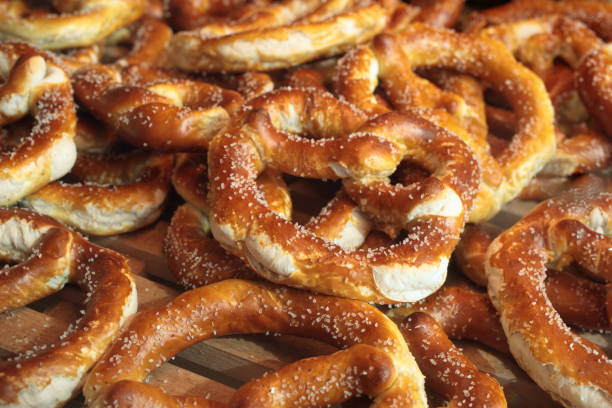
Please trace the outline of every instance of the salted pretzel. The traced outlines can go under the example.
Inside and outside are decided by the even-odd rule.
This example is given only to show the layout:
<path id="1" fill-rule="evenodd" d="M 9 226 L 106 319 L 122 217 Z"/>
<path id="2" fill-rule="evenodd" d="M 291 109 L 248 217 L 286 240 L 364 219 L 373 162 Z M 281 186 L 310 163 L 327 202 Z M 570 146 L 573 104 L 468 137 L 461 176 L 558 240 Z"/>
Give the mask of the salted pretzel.
<path id="1" fill-rule="evenodd" d="M 612 5 L 603 1 L 575 0 L 554 1 L 548 0 L 533 1 L 529 0 L 515 0 L 506 4 L 473 13 L 469 16 L 463 30 L 470 32 L 479 31 L 487 26 L 527 19 L 556 15 L 563 16 L 580 21 L 585 24 L 606 42 L 612 40 L 612 27 L 610 23 L 612 16 Z"/>
<path id="2" fill-rule="evenodd" d="M 211 231 L 224 247 L 245 259 L 258 274 L 276 282 L 307 287 L 319 292 L 383 303 L 417 300 L 437 289 L 444 281 L 448 259 L 462 226 L 478 181 L 478 169 L 468 148 L 450 133 L 411 114 L 390 114 L 363 125 L 365 117 L 348 105 L 319 90 L 286 89 L 273 92 L 250 102 L 250 108 L 236 128 L 214 139 L 209 151 L 210 194 L 212 210 Z M 298 177 L 333 179 L 342 178 L 348 193 L 365 211 L 385 222 L 394 223 L 412 232 L 400 243 L 391 247 L 372 250 L 345 250 L 282 218 L 267 209 L 254 183 L 257 176 L 268 165 Z M 407 187 L 390 185 L 387 178 L 408 153 L 435 174 L 423 182 Z M 446 165 L 437 168 L 425 159 L 427 154 Z M 429 243 L 427 255 L 419 249 L 425 241 Z M 297 134 L 310 134 L 319 141 L 310 140 Z"/>
<path id="3" fill-rule="evenodd" d="M 171 41 L 169 48 L 169 57 L 179 69 L 191 72 L 241 72 L 253 70 L 270 70 L 290 67 L 319 58 L 341 54 L 357 44 L 370 40 L 373 36 L 382 31 L 387 23 L 388 11 L 376 3 L 343 11 L 330 17 L 325 14 L 323 19 L 311 18 L 320 15 L 315 12 L 294 24 L 239 32 L 226 35 L 225 30 L 220 33 L 216 30 L 206 32 L 206 26 L 192 31 L 177 32 Z"/>
<path id="4" fill-rule="evenodd" d="M 584 123 L 588 118 L 581 118 L 585 109 L 577 95 L 578 90 L 582 94 L 600 91 L 590 78 L 580 78 L 567 66 L 553 63 L 559 59 L 578 72 L 584 72 L 583 65 L 588 57 L 603 46 L 603 42 L 590 30 L 580 22 L 561 16 L 550 16 L 501 24 L 482 30 L 481 34 L 501 41 L 523 62 L 540 75 L 545 82 L 556 112 L 559 138 L 556 152 L 539 173 L 536 180 L 531 182 L 523 196 L 537 197 L 542 189 L 535 186 L 541 184 L 546 188 L 549 184 L 549 177 L 564 177 L 606 168 L 612 161 L 612 142 L 596 129 L 589 127 Z M 600 77 L 606 66 L 599 66 L 595 77 Z M 515 122 L 509 112 L 505 120 L 511 124 Z M 597 116 L 603 116 L 601 106 L 596 106 Z M 500 109 L 491 118 L 499 118 Z"/>
<path id="5" fill-rule="evenodd" d="M 136 146 L 147 149 L 166 150 L 199 150 L 207 147 L 210 139 L 220 132 L 228 125 L 230 118 L 228 111 L 236 110 L 242 103 L 242 98 L 238 93 L 220 88 L 204 82 L 185 79 L 174 79 L 170 77 L 162 77 L 147 85 L 141 83 L 133 85 L 122 81 L 122 72 L 128 77 L 129 67 L 121 71 L 109 66 L 95 65 L 82 68 L 73 74 L 73 84 L 76 97 L 94 116 L 111 126 L 123 139 Z M 148 71 L 149 75 L 156 76 L 161 71 Z"/>
<path id="6" fill-rule="evenodd" d="M 83 155 L 79 156 L 70 174 L 78 183 L 58 181 L 50 184 L 21 200 L 21 204 L 38 212 L 52 217 L 85 233 L 97 235 L 111 235 L 134 230 L 150 224 L 160 217 L 170 186 L 170 176 L 173 163 L 173 156 L 169 154 L 158 154 L 138 152 L 121 155 Z"/>
<path id="7" fill-rule="evenodd" d="M 60 178 L 70 170 L 76 158 L 76 150 L 74 142 L 76 116 L 68 74 L 48 55 L 28 45 L 21 43 L 1 43 L 0 48 L 0 75 L 5 81 L 0 88 L 0 126 L 5 126 L 31 113 L 34 123 L 28 135 L 22 138 L 11 138 L 10 135 L 0 141 L 0 205 L 11 205 L 24 196 L 40 188 L 51 181 Z"/>
<path id="8" fill-rule="evenodd" d="M 396 325 L 375 308 L 362 302 L 310 294 L 306 292 L 259 283 L 237 280 L 227 280 L 186 292 L 165 306 L 143 312 L 132 323 L 90 373 L 83 390 L 87 403 L 93 407 L 112 406 L 128 399 L 148 398 L 150 405 L 157 404 L 172 406 L 188 398 L 192 405 L 208 406 L 205 398 L 185 397 L 176 398 L 163 393 L 158 388 L 137 384 L 158 366 L 186 347 L 211 337 L 230 334 L 275 332 L 316 338 L 340 348 L 349 348 L 334 354 L 298 361 L 244 385 L 233 396 L 229 406 L 324 406 L 345 400 L 356 394 L 366 394 L 375 399 L 373 405 L 380 407 L 399 406 L 426 407 L 423 379 Z"/>
<path id="9" fill-rule="evenodd" d="M 499 383 L 492 377 L 479 371 L 477 367 L 464 355 L 462 351 L 451 342 L 442 328 L 435 319 L 426 313 L 415 312 L 398 325 L 409 347 L 426 379 L 426 384 L 433 390 L 450 401 L 447 406 L 463 407 L 468 406 L 497 407 L 503 408 L 507 406 L 503 390 Z"/>
<path id="10" fill-rule="evenodd" d="M 375 93 L 379 81 L 393 107 L 400 110 L 418 107 L 423 104 L 438 111 L 427 118 L 444 128 L 459 120 L 459 125 L 452 126 L 452 130 L 473 149 L 483 170 L 483 180 L 470 215 L 470 221 L 484 220 L 494 215 L 504 203 L 516 196 L 532 176 L 536 174 L 554 151 L 553 111 L 544 86 L 537 76 L 516 61 L 511 54 L 498 42 L 482 37 L 432 28 L 416 22 L 398 35 L 382 34 L 376 37 L 369 46 L 356 49 L 343 58 L 339 66 L 336 92 L 366 112 L 377 114 L 388 111 L 390 107 L 382 103 Z M 461 72 L 479 78 L 504 95 L 517 114 L 518 129 L 511 142 L 511 146 L 494 159 L 491 155 L 485 140 L 474 135 L 487 132 L 470 133 L 456 129 L 467 122 L 478 122 L 482 117 L 458 96 L 441 90 L 412 72 L 416 68 L 453 68 Z"/>
<path id="11" fill-rule="evenodd" d="M 545 285 L 547 295 L 555 309 L 567 324 L 589 330 L 609 330 L 610 328 L 606 312 L 606 289 L 604 285 L 582 277 L 576 272 L 569 269 L 560 271 L 548 270 Z M 492 241 L 502 230 L 494 227 L 490 224 L 482 225 L 468 224 L 465 229 L 454 253 L 454 259 L 459 269 L 475 283 L 481 286 L 487 286 L 487 279 L 485 269 L 485 254 Z"/>
<path id="12" fill-rule="evenodd" d="M 513 355 L 518 363 L 542 389 L 546 391 L 556 400 L 568 406 L 589 407 L 609 405 L 612 401 L 612 384 L 609 374 L 612 369 L 612 363 L 597 346 L 571 332 L 553 308 L 544 289 L 547 268 L 560 269 L 574 261 L 594 277 L 609 282 L 612 269 L 612 257 L 610 251 L 612 244 L 612 193 L 586 190 L 572 193 L 545 201 L 535 208 L 511 228 L 496 238 L 487 250 L 485 266 L 487 275 L 489 296 L 498 312 Z"/>
<path id="13" fill-rule="evenodd" d="M 41 345 L 38 350 L 11 357 L 4 361 L 0 367 L 0 405 L 21 407 L 40 406 L 59 406 L 77 393 L 86 373 L 117 335 L 122 325 L 130 315 L 136 312 L 137 304 L 136 288 L 126 259 L 117 253 L 94 245 L 50 218 L 26 210 L 0 209 L 0 260 L 18 263 L 4 270 L 0 277 L 0 313 L 19 307 L 58 291 L 67 283 L 77 284 L 86 293 L 84 314 L 61 337 L 61 341 L 51 345 Z"/>
<path id="14" fill-rule="evenodd" d="M 32 9 L 28 1 L 3 0 L 0 4 L 0 40 L 4 41 L 11 40 L 26 41 L 47 49 L 61 49 L 93 45 L 114 31 L 135 21 L 141 16 L 145 8 L 146 0 L 97 0 L 63 1 L 56 0 L 52 2 L 55 10 L 42 10 Z"/>

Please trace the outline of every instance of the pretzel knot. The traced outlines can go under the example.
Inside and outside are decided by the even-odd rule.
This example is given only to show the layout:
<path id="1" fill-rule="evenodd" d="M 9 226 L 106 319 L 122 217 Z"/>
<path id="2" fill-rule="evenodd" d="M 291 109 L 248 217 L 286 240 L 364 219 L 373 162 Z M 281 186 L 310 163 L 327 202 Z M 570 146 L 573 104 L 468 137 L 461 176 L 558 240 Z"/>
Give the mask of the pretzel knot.
<path id="1" fill-rule="evenodd" d="M 375 92 L 379 82 L 392 106 L 399 110 L 414 109 L 423 106 L 433 109 L 433 113 L 427 113 L 429 119 L 439 125 L 450 129 L 474 150 L 483 173 L 483 179 L 469 219 L 475 222 L 491 218 L 503 204 L 515 197 L 551 156 L 555 147 L 552 107 L 544 86 L 538 77 L 516 61 L 512 55 L 498 42 L 476 36 L 437 29 L 416 23 L 395 35 L 381 34 L 374 38 L 371 45 L 357 49 L 346 56 L 340 64 L 336 89 L 339 94 L 364 111 L 374 114 L 390 111 L 390 107 L 382 102 Z M 479 115 L 458 95 L 442 91 L 415 74 L 413 69 L 440 68 L 451 69 L 477 77 L 502 94 L 517 114 L 517 129 L 510 146 L 497 158 L 492 157 L 485 139 L 487 132 L 486 123 L 473 127 L 474 123 L 478 124 Z"/>
<path id="2" fill-rule="evenodd" d="M 133 22 L 141 16 L 145 8 L 146 0 L 89 0 L 60 2 L 52 1 L 59 14 L 42 10 L 32 10 L 28 1 L 17 1 L 3 1 L 0 5 L 0 40 L 18 40 L 30 42 L 47 49 L 59 49 L 91 45 L 99 41 L 117 29 Z"/>
<path id="3" fill-rule="evenodd" d="M 568 406 L 584 407 L 607 406 L 612 403 L 612 363 L 598 347 L 586 340 L 572 333 L 559 317 L 547 296 L 544 283 L 547 267 L 562 268 L 572 262 L 576 262 L 591 275 L 607 282 L 611 280 L 612 260 L 612 194 L 608 192 L 581 191 L 570 195 L 562 196 L 543 202 L 511 228 L 495 239 L 487 251 L 485 268 L 487 273 L 489 295 L 500 316 L 513 356 L 539 386 L 550 393 L 552 397 Z"/>
<path id="4" fill-rule="evenodd" d="M 457 241 L 479 181 L 478 166 L 469 148 L 450 133 L 409 113 L 389 113 L 363 125 L 364 116 L 320 90 L 279 90 L 253 100 L 241 123 L 224 135 L 214 139 L 209 150 L 211 212 L 211 231 L 221 244 L 246 260 L 257 273 L 273 281 L 311 289 L 318 292 L 382 303 L 413 301 L 426 296 L 441 286 L 445 279 L 448 259 Z M 343 179 L 348 192 L 356 202 L 385 222 L 395 223 L 408 231 L 407 237 L 392 247 L 367 250 L 344 249 L 304 228 L 298 226 L 270 211 L 255 184 L 255 180 L 267 165 L 302 178 Z M 431 177 L 409 186 L 390 185 L 388 179 L 403 158 L 417 161 L 433 173 Z M 309 134 L 318 140 L 307 139 L 300 134 Z"/>
<path id="5" fill-rule="evenodd" d="M 311 294 L 298 290 L 239 280 L 227 280 L 186 292 L 164 307 L 145 311 L 138 316 L 92 370 L 82 392 L 91 407 L 130 406 L 128 401 L 147 401 L 147 405 L 164 406 L 210 406 L 205 398 L 168 396 L 158 388 L 138 383 L 157 367 L 186 347 L 211 337 L 230 334 L 275 332 L 315 338 L 345 350 L 333 354 L 298 361 L 246 384 L 235 393 L 230 402 L 229 407 L 300 406 L 328 406 L 359 394 L 369 395 L 376 400 L 371 406 L 382 407 L 403 406 L 426 407 L 423 379 L 396 325 L 374 307 L 362 302 Z"/>
<path id="6" fill-rule="evenodd" d="M 60 178 L 70 170 L 76 158 L 76 149 L 74 141 L 76 122 L 75 111 L 68 74 L 53 61 L 51 57 L 28 45 L 20 43 L 0 43 L 0 76 L 5 82 L 0 88 L 0 126 L 16 121 L 30 112 L 35 121 L 29 136 L 14 141 L 9 135 L 0 140 L 0 205 L 10 205 L 53 180 Z"/>
<path id="7" fill-rule="evenodd" d="M 30 352 L 5 360 L 0 368 L 0 403 L 4 406 L 26 407 L 59 406 L 75 394 L 88 370 L 117 335 L 121 326 L 129 316 L 136 312 L 137 304 L 136 288 L 126 259 L 115 252 L 95 246 L 51 219 L 26 210 L 0 209 L 0 260 L 18 263 L 4 270 L 0 276 L 0 312 L 23 306 L 58 291 L 67 283 L 77 284 L 86 292 L 85 310 L 76 323 L 61 336 L 61 341 L 53 345 L 42 346 L 34 353 Z"/>

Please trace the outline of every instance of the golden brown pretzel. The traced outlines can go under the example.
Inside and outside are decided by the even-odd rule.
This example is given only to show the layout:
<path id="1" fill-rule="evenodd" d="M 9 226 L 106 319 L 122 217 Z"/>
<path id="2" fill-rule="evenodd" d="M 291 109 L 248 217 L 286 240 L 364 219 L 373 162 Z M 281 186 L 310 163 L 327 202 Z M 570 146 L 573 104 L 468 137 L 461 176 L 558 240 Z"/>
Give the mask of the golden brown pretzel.
<path id="1" fill-rule="evenodd" d="M 346 51 L 356 44 L 367 41 L 383 30 L 387 22 L 387 11 L 377 3 L 372 4 L 342 12 L 326 19 L 313 21 L 307 20 L 291 25 L 244 31 L 229 35 L 209 37 L 208 33 L 197 30 L 177 33 L 172 39 L 169 50 L 169 56 L 176 66 L 183 70 L 193 72 L 242 72 L 252 70 L 269 70 L 289 67 L 323 57 L 336 55 Z"/>
<path id="2" fill-rule="evenodd" d="M 612 16 L 612 5 L 603 1 L 573 0 L 558 1 L 542 0 L 535 1 L 527 0 L 515 0 L 509 3 L 482 11 L 470 15 L 465 25 L 465 30 L 469 32 L 477 31 L 489 25 L 494 25 L 508 22 L 553 15 L 560 15 L 581 21 L 606 41 L 612 40 L 612 27 L 610 23 Z"/>
<path id="3" fill-rule="evenodd" d="M 133 43 L 131 49 L 126 56 L 119 59 L 116 63 L 123 66 L 135 64 L 141 64 L 164 65 L 167 63 L 166 56 L 166 50 L 172 36 L 172 29 L 160 19 L 144 18 L 130 26 L 130 41 Z"/>
<path id="4" fill-rule="evenodd" d="M 199 81 L 166 77 L 157 78 L 158 82 L 149 85 L 122 83 L 122 71 L 129 75 L 129 67 L 120 71 L 109 66 L 95 65 L 78 70 L 73 76 L 73 84 L 76 96 L 80 101 L 95 117 L 108 124 L 130 143 L 143 148 L 163 150 L 199 150 L 207 147 L 210 139 L 225 128 L 229 122 L 230 115 L 223 105 L 233 112 L 241 105 L 242 99 L 239 94 Z M 160 71 L 147 71 L 152 76 L 161 75 Z"/>
<path id="5" fill-rule="evenodd" d="M 36 211 L 54 218 L 85 233 L 97 235 L 110 235 L 131 231 L 150 224 L 160 217 L 170 186 L 170 176 L 173 163 L 173 156 L 169 154 L 160 154 L 137 152 L 121 155 L 80 155 L 70 173 L 80 183 L 67 183 L 59 181 L 50 184 L 21 200 L 21 204 Z"/>
<path id="6" fill-rule="evenodd" d="M 0 41 L 15 40 L 26 41 L 47 49 L 60 49 L 91 45 L 98 42 L 117 29 L 133 22 L 141 16 L 145 8 L 146 0 L 86 0 L 66 2 L 55 1 L 54 5 L 58 13 L 39 11 L 30 9 L 29 1 L 22 1 L 2 0 L 0 4 Z"/>
<path id="7" fill-rule="evenodd" d="M 0 126 L 4 126 L 25 116 L 29 111 L 35 120 L 30 134 L 12 144 L 5 141 L 0 141 L 0 205 L 11 205 L 26 195 L 63 176 L 70 170 L 76 158 L 76 150 L 74 142 L 76 119 L 71 87 L 67 73 L 55 63 L 51 57 L 31 46 L 21 43 L 1 43 L 0 48 L 0 76 L 5 81 L 0 88 Z"/>
<path id="8" fill-rule="evenodd" d="M 119 399 L 110 390 L 120 381 L 142 381 L 151 371 L 184 348 L 208 338 L 227 334 L 277 332 L 316 338 L 342 348 L 360 344 L 373 347 L 346 350 L 348 355 L 363 354 L 377 357 L 367 360 L 363 372 L 364 387 L 371 382 L 378 385 L 371 393 L 377 407 L 400 406 L 425 407 L 426 403 L 423 387 L 423 379 L 397 327 L 378 310 L 364 303 L 345 299 L 315 295 L 305 292 L 258 283 L 236 280 L 227 280 L 184 293 L 166 306 L 141 313 L 93 370 L 86 381 L 83 392 L 88 403 L 95 407 L 111 405 Z M 332 376 L 344 378 L 346 368 L 355 366 L 338 360 L 339 355 L 303 360 L 280 369 L 283 387 L 278 387 L 278 392 L 268 392 L 278 384 L 278 377 L 272 374 L 246 384 L 233 397 L 230 406 L 301 406 L 308 405 L 302 398 L 312 399 L 314 406 L 321 406 L 343 399 L 357 392 L 350 381 L 327 382 Z M 170 407 L 174 398 L 156 391 L 151 396 L 160 396 Z M 308 387 L 305 395 L 295 395 L 295 390 L 302 390 L 311 380 L 316 387 Z M 386 369 L 376 372 L 367 369 L 368 364 Z"/>
<path id="9" fill-rule="evenodd" d="M 503 204 L 517 195 L 532 176 L 537 173 L 554 151 L 553 111 L 544 86 L 537 76 L 518 63 L 500 43 L 485 38 L 433 28 L 420 24 L 413 24 L 398 35 L 382 34 L 376 37 L 369 47 L 359 48 L 345 57 L 340 66 L 336 91 L 365 112 L 376 113 L 388 111 L 389 107 L 383 105 L 374 93 L 379 81 L 392 105 L 399 110 L 414 107 L 413 98 L 423 100 L 431 97 L 431 84 L 416 94 L 408 92 L 420 88 L 412 83 L 416 76 L 411 70 L 418 68 L 452 68 L 477 77 L 504 94 L 520 117 L 518 130 L 511 143 L 511 147 L 494 160 L 489 153 L 483 140 L 476 139 L 468 133 L 455 131 L 475 152 L 483 169 L 483 181 L 470 216 L 471 221 L 483 220 L 492 217 Z M 466 102 L 458 105 L 453 101 L 449 110 L 460 119 L 470 115 Z M 437 90 L 442 99 L 434 99 L 434 107 L 443 108 L 450 94 Z M 437 118 L 428 118 L 446 128 L 452 119 L 438 113 Z M 456 101 L 459 96 L 455 95 L 449 100 Z M 422 77 L 416 84 L 423 85 Z M 502 178 L 496 177 L 501 172 Z M 476 113 L 476 121 L 480 116 Z"/>
<path id="10" fill-rule="evenodd" d="M 0 209 L 0 259 L 17 262 L 17 265 L 4 269 L 0 278 L 1 312 L 25 305 L 59 290 L 69 282 L 79 286 L 87 293 L 84 313 L 77 323 L 62 336 L 62 341 L 48 347 L 42 346 L 35 352 L 29 352 L 3 361 L 0 371 L 0 405 L 19 407 L 43 406 L 48 407 L 59 406 L 76 394 L 86 373 L 116 336 L 122 324 L 137 309 L 136 290 L 130 269 L 125 258 L 115 252 L 96 246 L 49 218 L 26 210 Z"/>
<path id="11" fill-rule="evenodd" d="M 606 310 L 606 290 L 604 285 L 582 277 L 576 273 L 571 273 L 571 269 L 560 271 L 548 270 L 545 282 L 547 296 L 555 309 L 565 322 L 573 326 L 589 330 L 610 330 Z M 486 286 L 485 257 L 487 249 L 494 238 L 502 231 L 490 224 L 482 225 L 468 224 L 465 229 L 454 253 L 455 262 L 462 272 L 475 283 L 481 286 Z M 589 176 L 590 181 L 594 180 Z"/>
<path id="12" fill-rule="evenodd" d="M 609 282 L 612 269 L 612 257 L 610 251 L 612 247 L 612 193 L 586 190 L 544 201 L 511 228 L 496 238 L 487 251 L 485 267 L 487 275 L 489 296 L 498 312 L 513 355 L 519 364 L 541 388 L 550 393 L 552 397 L 568 406 L 589 407 L 610 405 L 612 398 L 612 382 L 609 373 L 612 368 L 612 363 L 598 347 L 586 340 L 572 333 L 562 321 L 548 299 L 544 287 L 547 267 L 562 268 L 574 260 L 592 275 Z"/>
<path id="13" fill-rule="evenodd" d="M 365 118 L 350 106 L 316 89 L 276 91 L 250 102 L 251 109 L 235 129 L 214 139 L 209 152 L 210 193 L 212 207 L 211 228 L 215 237 L 224 246 L 248 261 L 252 268 L 268 279 L 292 285 L 309 287 L 315 291 L 378 302 L 416 301 L 437 289 L 444 281 L 448 259 L 457 239 L 478 180 L 478 170 L 467 147 L 448 132 L 411 114 L 388 114 L 358 128 Z M 356 202 L 374 210 L 381 220 L 412 231 L 402 242 L 389 248 L 347 251 L 276 215 L 265 207 L 254 183 L 257 175 L 269 164 L 284 172 L 300 177 L 333 179 L 344 178 L 353 195 L 365 198 Z M 411 187 L 391 186 L 387 178 L 409 152 L 435 175 Z M 382 196 L 398 195 L 378 205 L 372 197 L 377 195 L 377 188 Z M 319 141 L 309 140 L 296 134 L 310 134 Z M 428 246 L 427 253 L 419 248 L 426 242 Z M 396 203 L 400 208 L 385 212 Z M 446 164 L 437 168 L 433 161 Z"/>
<path id="14" fill-rule="evenodd" d="M 492 377 L 479 371 L 477 367 L 450 341 L 444 330 L 435 319 L 426 313 L 414 312 L 398 325 L 426 379 L 426 384 L 436 392 L 449 400 L 447 407 L 459 407 L 480 406 L 489 408 L 496 407 L 503 408 L 507 406 L 503 390 L 499 383 Z"/>

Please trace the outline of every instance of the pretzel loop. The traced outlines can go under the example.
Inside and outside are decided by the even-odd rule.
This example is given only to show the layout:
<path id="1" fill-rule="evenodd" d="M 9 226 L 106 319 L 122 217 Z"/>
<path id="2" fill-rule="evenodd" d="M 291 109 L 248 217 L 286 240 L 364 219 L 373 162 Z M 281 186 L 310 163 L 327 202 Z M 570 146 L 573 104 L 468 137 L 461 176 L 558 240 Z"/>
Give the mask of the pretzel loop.
<path id="1" fill-rule="evenodd" d="M 3 272 L 0 277 L 1 311 L 21 306 L 57 291 L 69 282 L 79 286 L 87 293 L 84 313 L 77 323 L 62 336 L 62 340 L 56 344 L 40 348 L 37 352 L 16 356 L 3 363 L 0 369 L 0 403 L 7 406 L 31 407 L 36 406 L 58 406 L 72 397 L 89 369 L 115 337 L 124 321 L 136 311 L 137 305 L 135 285 L 125 258 L 112 251 L 95 246 L 51 219 L 25 210 L 1 209 L 0 214 L 0 259 L 19 262 Z"/>
<path id="2" fill-rule="evenodd" d="M 0 151 L 0 205 L 10 205 L 48 183 L 61 177 L 69 171 L 76 159 L 76 148 L 74 143 L 76 118 L 68 74 L 47 55 L 28 45 L 20 43 L 2 43 L 0 47 L 0 77 L 7 80 L 0 88 L 0 126 L 17 120 L 30 112 L 35 119 L 35 123 L 29 135 L 12 143 L 9 137 L 5 143 L 3 139 Z"/>

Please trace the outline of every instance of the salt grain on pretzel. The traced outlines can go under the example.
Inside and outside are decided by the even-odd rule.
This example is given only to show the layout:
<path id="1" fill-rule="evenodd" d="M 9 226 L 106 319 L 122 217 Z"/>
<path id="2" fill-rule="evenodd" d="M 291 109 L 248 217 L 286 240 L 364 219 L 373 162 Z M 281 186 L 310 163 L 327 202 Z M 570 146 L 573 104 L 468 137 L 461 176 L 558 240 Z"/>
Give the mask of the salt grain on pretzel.
<path id="1" fill-rule="evenodd" d="M 41 346 L 36 350 L 6 359 L 0 367 L 0 405 L 14 407 L 51 407 L 60 406 L 76 394 L 86 373 L 117 335 L 119 330 L 128 317 L 136 312 L 137 304 L 136 290 L 130 270 L 124 257 L 112 251 L 95 246 L 51 219 L 26 210 L 1 209 L 0 214 L 0 259 L 17 262 L 14 266 L 2 269 L 0 276 L 0 312 L 19 307 L 58 291 L 67 283 L 77 284 L 86 292 L 85 308 L 80 318 L 53 344 Z"/>
<path id="2" fill-rule="evenodd" d="M 290 67 L 319 58 L 341 54 L 359 43 L 367 41 L 383 30 L 387 22 L 387 11 L 375 3 L 347 11 L 321 21 L 299 23 L 291 25 L 254 30 L 210 38 L 196 30 L 177 33 L 172 39 L 169 50 L 170 57 L 178 68 L 191 72 L 242 72 L 252 70 L 270 70 Z"/>
<path id="3" fill-rule="evenodd" d="M 352 133 L 365 119 L 360 113 L 319 90 L 280 90 L 250 102 L 251 108 L 237 128 L 215 139 L 208 153 L 211 178 L 212 232 L 223 245 L 242 257 L 261 275 L 273 281 L 309 288 L 319 292 L 384 303 L 417 300 L 437 289 L 445 280 L 448 258 L 457 240 L 478 181 L 478 169 L 467 147 L 452 135 L 430 123 L 408 114 L 390 114 Z M 303 228 L 279 217 L 267 209 L 253 181 L 267 164 L 284 172 L 303 177 L 333 179 L 353 177 L 354 195 L 364 194 L 363 205 L 372 207 L 385 222 L 396 222 L 410 232 L 400 244 L 374 250 L 345 250 Z M 410 187 L 390 186 L 386 178 L 410 152 L 416 159 L 433 158 L 424 165 L 436 173 L 427 182 Z M 372 198 L 379 193 L 389 198 L 378 203 Z M 437 160 L 445 166 L 436 169 L 432 162 Z M 319 140 L 296 136 L 306 133 Z M 421 251 L 422 245 L 427 245 L 429 251 Z M 404 207 L 389 211 L 396 204 Z"/>
<path id="4" fill-rule="evenodd" d="M 4 126 L 21 118 L 30 112 L 34 119 L 34 124 L 29 135 L 7 146 L 0 140 L 0 205 L 10 205 L 53 180 L 60 178 L 70 170 L 76 158 L 76 150 L 74 142 L 76 118 L 68 74 L 47 55 L 28 45 L 21 43 L 2 43 L 0 47 L 0 76 L 6 81 L 0 88 L 0 125 Z"/>
<path id="5" fill-rule="evenodd" d="M 150 372 L 186 347 L 208 338 L 228 334 L 277 332 L 315 338 L 335 346 L 348 349 L 331 355 L 298 361 L 247 384 L 239 389 L 230 402 L 229 407 L 282 406 L 292 407 L 309 406 L 323 406 L 339 402 L 358 394 L 369 394 L 374 400 L 373 407 L 426 407 L 422 377 L 397 327 L 378 310 L 364 303 L 345 299 L 315 295 L 297 290 L 238 280 L 227 280 L 184 293 L 166 306 L 141 313 L 90 373 L 83 390 L 87 402 L 94 407 L 114 406 L 128 397 L 137 398 L 138 389 L 130 387 L 131 383 L 143 381 Z M 142 390 L 154 403 L 172 406 L 180 401 L 154 387 L 141 385 Z M 207 406 L 206 398 L 193 398 L 189 401 Z M 122 398 L 115 389 L 120 386 L 125 394 Z"/>
<path id="6" fill-rule="evenodd" d="M 52 2 L 57 12 L 47 12 L 31 8 L 31 2 L 19 0 L 3 0 L 0 4 L 0 40 L 26 41 L 47 49 L 61 49 L 93 45 L 114 31 L 135 21 L 141 16 L 145 8 L 146 0 L 88 0 L 63 2 L 57 0 Z"/>
<path id="7" fill-rule="evenodd" d="M 119 156 L 105 155 L 83 155 L 78 158 L 70 175 L 81 182 L 75 183 L 57 181 L 24 198 L 20 203 L 25 206 L 52 217 L 83 232 L 96 235 L 110 235 L 134 230 L 154 222 L 161 214 L 170 186 L 170 175 L 173 163 L 173 155 L 138 152 Z"/>
<path id="8" fill-rule="evenodd" d="M 612 194 L 608 192 L 593 192 L 584 191 L 544 201 L 516 224 L 493 241 L 487 252 L 485 264 L 490 298 L 498 311 L 513 355 L 519 364 L 539 386 L 548 392 L 556 400 L 567 406 L 585 407 L 606 406 L 612 404 L 612 363 L 597 346 L 571 332 L 553 308 L 546 294 L 544 282 L 547 266 L 560 268 L 574 261 L 594 276 L 609 282 L 612 269 L 612 258 L 610 251 L 612 247 Z"/>
<path id="9" fill-rule="evenodd" d="M 537 173 L 554 151 L 553 112 L 543 84 L 533 73 L 518 63 L 508 51 L 499 43 L 485 38 L 432 28 L 421 24 L 413 24 L 398 35 L 381 34 L 374 39 L 371 46 L 355 50 L 344 59 L 340 68 L 337 91 L 351 102 L 367 112 L 380 113 L 390 108 L 382 104 L 374 92 L 380 79 L 381 84 L 390 102 L 398 109 L 415 108 L 412 99 L 415 95 L 405 89 L 415 90 L 408 85 L 416 76 L 411 70 L 419 68 L 451 68 L 479 78 L 503 94 L 517 113 L 518 130 L 508 148 L 494 161 L 487 150 L 481 149 L 482 142 L 461 138 L 473 148 L 483 169 L 494 166 L 488 173 L 494 175 L 501 171 L 503 178 L 487 177 L 487 169 L 483 171 L 483 181 L 470 216 L 471 221 L 484 220 L 494 215 L 504 203 L 516 196 L 533 175 Z M 461 118 L 470 111 L 456 108 L 468 105 L 451 103 L 449 111 Z M 441 127 L 446 125 L 436 121 Z"/>
<path id="10" fill-rule="evenodd" d="M 146 86 L 123 84 L 120 71 L 109 66 L 96 65 L 82 68 L 73 75 L 73 84 L 76 97 L 94 116 L 111 126 L 128 142 L 137 146 L 149 149 L 166 150 L 199 150 L 207 147 L 211 139 L 228 125 L 230 117 L 224 106 L 233 109 L 240 105 L 242 98 L 236 92 L 230 91 L 199 81 L 160 78 L 160 82 Z"/>

